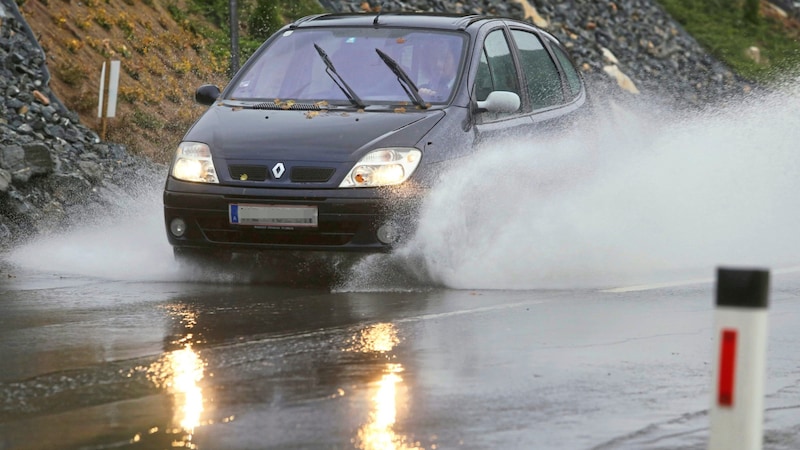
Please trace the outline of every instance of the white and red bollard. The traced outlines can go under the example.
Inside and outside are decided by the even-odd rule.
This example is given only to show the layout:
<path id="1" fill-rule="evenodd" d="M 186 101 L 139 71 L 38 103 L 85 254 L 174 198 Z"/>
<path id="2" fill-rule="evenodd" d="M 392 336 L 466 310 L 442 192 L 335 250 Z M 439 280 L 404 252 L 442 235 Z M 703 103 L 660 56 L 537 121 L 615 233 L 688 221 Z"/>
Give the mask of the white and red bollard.
<path id="1" fill-rule="evenodd" d="M 769 272 L 764 270 L 751 270 L 718 268 L 717 273 L 716 309 L 714 321 L 714 332 L 716 347 L 712 378 L 712 403 L 710 411 L 711 427 L 708 450 L 761 450 L 763 442 L 764 385 L 766 360 L 768 309 Z"/>

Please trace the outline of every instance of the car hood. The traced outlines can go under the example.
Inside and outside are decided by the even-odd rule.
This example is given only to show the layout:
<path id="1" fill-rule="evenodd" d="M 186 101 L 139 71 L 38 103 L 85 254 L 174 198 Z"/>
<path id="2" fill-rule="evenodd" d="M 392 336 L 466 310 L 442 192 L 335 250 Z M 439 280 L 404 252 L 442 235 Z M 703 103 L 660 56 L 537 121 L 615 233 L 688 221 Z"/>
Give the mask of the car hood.
<path id="1" fill-rule="evenodd" d="M 216 104 L 202 116 L 184 137 L 185 141 L 203 142 L 209 145 L 215 158 L 232 160 L 283 159 L 296 161 L 339 162 L 356 161 L 368 151 L 378 146 L 413 146 L 445 115 L 443 110 L 412 110 L 408 111 L 383 109 L 375 111 L 333 110 L 279 110 L 257 109 Z"/>

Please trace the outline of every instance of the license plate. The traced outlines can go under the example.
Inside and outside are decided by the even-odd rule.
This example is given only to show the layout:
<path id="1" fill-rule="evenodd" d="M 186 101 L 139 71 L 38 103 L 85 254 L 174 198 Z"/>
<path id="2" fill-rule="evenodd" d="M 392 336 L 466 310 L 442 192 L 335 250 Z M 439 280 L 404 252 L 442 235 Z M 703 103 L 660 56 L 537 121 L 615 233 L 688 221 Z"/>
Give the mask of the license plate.
<path id="1" fill-rule="evenodd" d="M 311 206 L 273 205 L 229 204 L 229 219 L 231 224 L 241 225 L 262 226 L 289 227 L 318 227 L 318 212 L 317 207 Z"/>

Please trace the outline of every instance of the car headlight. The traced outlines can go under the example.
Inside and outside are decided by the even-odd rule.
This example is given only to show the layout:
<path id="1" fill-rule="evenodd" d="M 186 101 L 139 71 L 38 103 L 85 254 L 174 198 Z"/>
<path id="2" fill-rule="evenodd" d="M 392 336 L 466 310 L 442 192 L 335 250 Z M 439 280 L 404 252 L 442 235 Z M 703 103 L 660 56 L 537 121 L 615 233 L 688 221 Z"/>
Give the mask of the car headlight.
<path id="1" fill-rule="evenodd" d="M 209 183 L 219 183 L 215 168 L 213 163 L 209 146 L 205 144 L 196 142 L 181 142 L 176 152 L 171 171 L 172 176 L 183 181 L 187 181 Z"/>
<path id="2" fill-rule="evenodd" d="M 415 148 L 380 148 L 372 151 L 358 161 L 344 179 L 339 187 L 343 188 L 354 187 L 372 187 L 396 185 L 402 183 L 408 179 L 417 167 L 422 155 L 421 151 Z"/>

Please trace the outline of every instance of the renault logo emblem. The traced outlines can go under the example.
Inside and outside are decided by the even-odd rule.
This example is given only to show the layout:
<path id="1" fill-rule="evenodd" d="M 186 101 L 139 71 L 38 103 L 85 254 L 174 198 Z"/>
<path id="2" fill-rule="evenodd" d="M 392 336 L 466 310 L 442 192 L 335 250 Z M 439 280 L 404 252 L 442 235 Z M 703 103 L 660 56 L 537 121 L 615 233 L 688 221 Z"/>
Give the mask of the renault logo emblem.
<path id="1" fill-rule="evenodd" d="M 273 167 L 271 171 L 274 176 L 276 179 L 280 179 L 281 177 L 285 172 L 285 167 L 283 163 L 279 162 Z"/>

